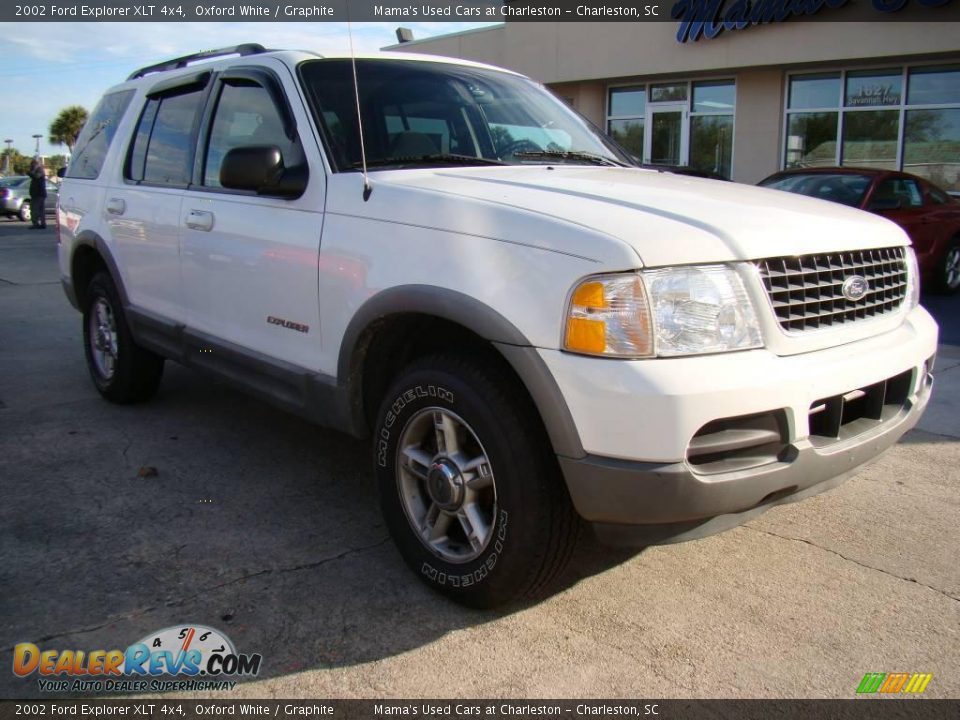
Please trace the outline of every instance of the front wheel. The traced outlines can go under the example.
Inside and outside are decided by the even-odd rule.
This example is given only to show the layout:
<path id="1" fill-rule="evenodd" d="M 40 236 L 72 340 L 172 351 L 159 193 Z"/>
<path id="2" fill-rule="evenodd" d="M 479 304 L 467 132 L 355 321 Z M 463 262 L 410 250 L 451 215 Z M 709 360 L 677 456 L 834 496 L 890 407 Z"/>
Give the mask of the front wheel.
<path id="1" fill-rule="evenodd" d="M 948 245 L 942 261 L 937 269 L 936 288 L 941 294 L 955 294 L 960 288 L 960 238 L 954 238 Z"/>
<path id="2" fill-rule="evenodd" d="M 529 402 L 522 401 L 522 387 L 501 368 L 451 356 L 438 356 L 421 360 L 403 372 L 381 404 L 375 441 L 375 465 L 385 520 L 404 560 L 425 583 L 459 602 L 474 607 L 492 607 L 535 592 L 546 586 L 567 563 L 580 527 L 545 433 Z"/>
<path id="3" fill-rule="evenodd" d="M 21 204 L 20 209 L 18 213 L 18 217 L 21 221 L 25 222 L 29 222 L 32 218 L 31 207 L 27 201 Z"/>
<path id="4" fill-rule="evenodd" d="M 83 322 L 85 354 L 90 375 L 97 389 L 103 397 L 115 403 L 126 404 L 147 400 L 155 394 L 161 381 L 164 363 L 164 358 L 136 345 L 125 317 L 114 282 L 108 273 L 100 272 L 91 280 L 86 293 Z"/>

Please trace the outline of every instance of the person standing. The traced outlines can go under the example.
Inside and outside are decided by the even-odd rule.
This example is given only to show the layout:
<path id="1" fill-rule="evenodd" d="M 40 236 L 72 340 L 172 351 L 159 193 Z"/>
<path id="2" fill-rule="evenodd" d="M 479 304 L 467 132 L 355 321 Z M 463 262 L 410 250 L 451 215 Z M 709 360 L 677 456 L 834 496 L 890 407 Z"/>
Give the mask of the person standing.
<path id="1" fill-rule="evenodd" d="M 47 193 L 45 167 L 36 157 L 31 163 L 29 171 L 30 183 L 30 205 L 32 224 L 32 229 L 46 229 L 45 214 L 45 206 Z"/>

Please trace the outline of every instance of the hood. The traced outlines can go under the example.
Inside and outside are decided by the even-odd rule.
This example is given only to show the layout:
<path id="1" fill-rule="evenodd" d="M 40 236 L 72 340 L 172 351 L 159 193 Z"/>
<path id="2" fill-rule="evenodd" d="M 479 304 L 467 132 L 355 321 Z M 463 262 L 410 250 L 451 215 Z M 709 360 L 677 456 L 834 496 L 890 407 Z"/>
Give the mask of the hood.
<path id="1" fill-rule="evenodd" d="M 621 241 L 631 247 L 646 266 L 743 260 L 790 255 L 901 245 L 909 241 L 899 226 L 880 217 L 834 203 L 754 186 L 678 175 L 639 168 L 588 167 L 559 165 L 383 171 L 370 174 L 376 189 L 378 185 L 395 201 L 390 204 L 402 215 L 402 208 L 418 205 L 409 194 L 434 193 L 498 205 L 505 209 L 563 221 Z M 476 229 L 457 227 L 459 217 L 442 214 L 420 219 L 433 228 L 474 233 Z M 602 252 L 591 253 L 590 239 L 584 238 L 580 246 L 572 248 L 568 237 L 564 246 L 552 249 L 597 258 Z M 550 245 L 550 238 L 540 238 L 530 244 Z M 524 242 L 525 238 L 505 237 L 505 241 Z"/>

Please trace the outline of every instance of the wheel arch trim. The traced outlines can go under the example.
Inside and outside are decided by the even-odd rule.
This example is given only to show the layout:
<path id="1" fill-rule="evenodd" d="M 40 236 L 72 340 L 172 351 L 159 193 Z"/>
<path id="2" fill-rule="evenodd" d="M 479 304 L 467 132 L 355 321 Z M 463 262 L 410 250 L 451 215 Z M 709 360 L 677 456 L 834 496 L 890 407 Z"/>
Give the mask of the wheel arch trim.
<path id="1" fill-rule="evenodd" d="M 69 279 L 72 286 L 73 296 L 77 299 L 78 309 L 82 309 L 82 300 L 85 289 L 76 287 L 76 281 L 75 277 L 77 254 L 80 249 L 86 247 L 90 248 L 98 254 L 106 266 L 117 289 L 122 304 L 125 308 L 129 306 L 129 298 L 117 263 L 106 241 L 98 234 L 89 230 L 85 230 L 78 234 L 72 245 L 69 263 Z"/>
<path id="2" fill-rule="evenodd" d="M 460 325 L 490 343 L 509 364 L 528 391 L 546 428 L 555 452 L 565 457 L 582 458 L 585 454 L 570 410 L 556 381 L 536 349 L 516 326 L 494 309 L 477 299 L 454 290 L 425 285 L 402 285 L 383 290 L 366 301 L 353 316 L 342 338 L 338 360 L 338 383 L 345 390 L 356 425 L 363 423 L 362 372 L 368 347 L 378 323 L 394 315 L 417 314 L 434 317 Z"/>

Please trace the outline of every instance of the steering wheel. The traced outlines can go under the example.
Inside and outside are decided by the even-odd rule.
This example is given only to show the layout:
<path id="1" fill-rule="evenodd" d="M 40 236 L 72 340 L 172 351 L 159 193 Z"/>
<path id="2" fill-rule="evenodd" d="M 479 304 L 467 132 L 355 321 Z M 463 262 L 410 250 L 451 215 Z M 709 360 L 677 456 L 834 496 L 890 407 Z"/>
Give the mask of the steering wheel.
<path id="1" fill-rule="evenodd" d="M 510 142 L 498 151 L 501 157 L 508 155 L 514 155 L 518 152 L 542 152 L 543 148 L 534 142 L 528 139 L 521 139 Z"/>

